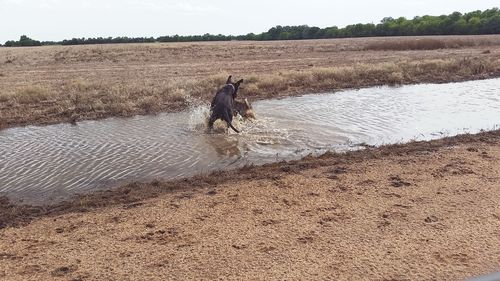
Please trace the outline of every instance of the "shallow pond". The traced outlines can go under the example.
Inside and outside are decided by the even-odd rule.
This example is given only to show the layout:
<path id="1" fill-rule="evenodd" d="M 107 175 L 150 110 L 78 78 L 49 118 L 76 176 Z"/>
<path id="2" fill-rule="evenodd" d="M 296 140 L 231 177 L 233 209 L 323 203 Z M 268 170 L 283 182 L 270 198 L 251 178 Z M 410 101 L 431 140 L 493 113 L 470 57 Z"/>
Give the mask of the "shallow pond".
<path id="1" fill-rule="evenodd" d="M 242 130 L 242 134 L 205 134 L 204 125 L 209 106 L 198 106 L 184 112 L 80 122 L 76 125 L 64 124 L 50 126 L 14 128 L 0 131 L 0 191 L 13 199 L 36 204 L 64 198 L 74 193 L 111 187 L 131 181 L 147 181 L 155 179 L 173 179 L 215 170 L 236 168 L 250 163 L 259 164 L 282 160 L 296 159 L 311 153 L 322 153 L 328 150 L 342 150 L 360 148 L 359 144 L 377 145 L 416 140 L 425 140 L 467 132 L 473 133 L 483 129 L 495 129 L 500 123 L 500 79 L 486 80 L 447 84 L 429 84 L 395 87 L 377 87 L 358 90 L 349 90 L 328 94 L 317 94 L 273 100 L 260 101 L 253 104 L 257 117 L 255 121 L 236 121 L 234 125 Z"/>

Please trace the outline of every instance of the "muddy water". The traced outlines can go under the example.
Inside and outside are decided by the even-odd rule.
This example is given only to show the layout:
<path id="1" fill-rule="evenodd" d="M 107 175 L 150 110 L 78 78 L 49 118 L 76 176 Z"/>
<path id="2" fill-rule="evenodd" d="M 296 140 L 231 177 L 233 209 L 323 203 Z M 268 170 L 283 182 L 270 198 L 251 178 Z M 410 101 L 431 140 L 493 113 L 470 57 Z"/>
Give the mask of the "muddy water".
<path id="1" fill-rule="evenodd" d="M 199 106 L 185 112 L 152 116 L 142 116 L 124 119 L 120 118 L 81 122 L 76 125 L 62 124 L 53 126 L 16 128 L 0 131 L 0 191 L 14 199 L 36 204 L 66 197 L 75 193 L 110 187 L 132 181 L 146 181 L 154 179 L 172 179 L 220 169 L 229 169 L 252 163 L 259 164 L 282 160 L 295 159 L 310 153 L 320 153 L 330 150 L 342 150 L 356 148 L 361 143 L 373 145 L 437 138 L 447 135 L 497 128 L 500 123 L 500 79 L 449 84 L 390 87 L 381 87 L 256 102 L 254 108 L 258 119 L 254 121 L 236 121 L 236 126 L 242 130 L 242 134 L 204 134 L 204 121 L 208 112 L 207 106 Z"/>

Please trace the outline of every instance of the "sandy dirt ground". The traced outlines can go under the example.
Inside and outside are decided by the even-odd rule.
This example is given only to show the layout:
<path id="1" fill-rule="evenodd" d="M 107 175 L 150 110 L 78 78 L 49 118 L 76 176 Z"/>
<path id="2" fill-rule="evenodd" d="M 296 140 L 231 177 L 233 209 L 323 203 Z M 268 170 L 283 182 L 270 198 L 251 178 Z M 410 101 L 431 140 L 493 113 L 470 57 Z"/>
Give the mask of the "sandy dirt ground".
<path id="1" fill-rule="evenodd" d="M 0 280 L 189 280 L 217 279 L 240 280 L 458 280 L 500 270 L 500 131 L 437 140 L 390 146 L 343 154 L 328 154 L 287 163 L 280 163 L 212 174 L 173 182 L 155 182 L 146 185 L 134 184 L 112 191 L 97 193 L 55 206 L 36 207 L 16 206 L 3 202 L 1 210 L 3 227 L 0 231 Z"/>

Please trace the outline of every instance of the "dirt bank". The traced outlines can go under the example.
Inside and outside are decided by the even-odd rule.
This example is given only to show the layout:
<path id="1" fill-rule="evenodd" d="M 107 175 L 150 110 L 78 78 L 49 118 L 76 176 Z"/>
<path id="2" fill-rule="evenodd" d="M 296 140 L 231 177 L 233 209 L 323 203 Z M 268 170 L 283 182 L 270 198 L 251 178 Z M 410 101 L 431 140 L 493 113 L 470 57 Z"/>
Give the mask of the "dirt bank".
<path id="1" fill-rule="evenodd" d="M 34 48 L 0 48 L 0 128 L 34 124 L 44 124 L 102 118 L 112 116 L 128 116 L 182 110 L 194 102 L 210 100 L 229 74 L 246 79 L 240 94 L 252 100 L 309 93 L 389 84 L 438 83 L 488 78 L 500 76 L 500 35 L 484 36 L 453 36 L 370 38 L 260 42 L 226 42 L 155 44 L 131 44 L 72 46 L 50 46 Z"/>
<path id="2" fill-rule="evenodd" d="M 500 130 L 474 135 L 466 135 L 433 141 L 390 146 L 343 154 L 327 154 L 318 158 L 312 157 L 288 163 L 279 163 L 172 182 L 157 182 L 146 185 L 131 185 L 112 191 L 91 194 L 56 206 L 32 207 L 11 205 L 2 201 L 0 213 L 3 227 L 0 231 L 0 278 L 7 280 L 147 280 L 223 279 L 364 280 L 458 280 L 500 269 Z"/>

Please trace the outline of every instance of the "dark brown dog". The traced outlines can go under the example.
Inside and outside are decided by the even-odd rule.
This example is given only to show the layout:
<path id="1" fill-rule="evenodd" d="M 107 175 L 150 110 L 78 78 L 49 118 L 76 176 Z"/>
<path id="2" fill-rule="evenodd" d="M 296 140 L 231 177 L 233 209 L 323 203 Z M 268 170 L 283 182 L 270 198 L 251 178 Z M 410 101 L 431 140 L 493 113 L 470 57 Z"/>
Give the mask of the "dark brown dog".
<path id="1" fill-rule="evenodd" d="M 210 109 L 211 109 L 211 112 L 208 124 L 208 128 L 210 131 L 213 127 L 214 122 L 218 119 L 220 119 L 226 122 L 230 128 L 232 128 L 235 132 L 240 133 L 232 124 L 232 120 L 234 115 L 235 109 L 234 101 L 237 96 L 237 92 L 240 85 L 243 81 L 243 78 L 235 83 L 231 83 L 232 76 L 230 75 L 227 80 L 226 84 L 218 91 L 212 101 Z"/>

